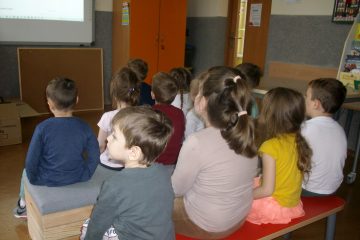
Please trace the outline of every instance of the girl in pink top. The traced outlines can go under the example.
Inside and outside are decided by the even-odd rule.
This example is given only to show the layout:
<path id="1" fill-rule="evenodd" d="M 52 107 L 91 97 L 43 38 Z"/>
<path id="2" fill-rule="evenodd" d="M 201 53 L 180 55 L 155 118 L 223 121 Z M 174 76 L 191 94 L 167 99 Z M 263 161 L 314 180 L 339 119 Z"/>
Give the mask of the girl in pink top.
<path id="1" fill-rule="evenodd" d="M 205 122 L 206 128 L 189 136 L 183 144 L 175 170 L 172 176 L 172 183 L 176 198 L 174 204 L 173 218 L 176 232 L 191 237 L 202 239 L 214 239 L 226 237 L 235 231 L 242 225 L 251 206 L 253 195 L 253 178 L 256 173 L 257 163 L 256 148 L 254 142 L 254 130 L 253 119 L 248 115 L 247 111 L 251 105 L 251 94 L 242 76 L 237 75 L 235 70 L 227 67 L 216 67 L 209 70 L 200 77 L 200 90 L 195 100 L 195 110 Z"/>

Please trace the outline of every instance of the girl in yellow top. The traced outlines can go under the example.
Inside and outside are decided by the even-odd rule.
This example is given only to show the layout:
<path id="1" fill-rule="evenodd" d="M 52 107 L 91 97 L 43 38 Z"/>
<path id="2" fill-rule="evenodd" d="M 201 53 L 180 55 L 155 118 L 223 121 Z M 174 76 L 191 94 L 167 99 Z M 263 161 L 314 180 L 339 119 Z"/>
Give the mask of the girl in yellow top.
<path id="1" fill-rule="evenodd" d="M 265 224 L 267 223 L 280 224 L 290 223 L 291 219 L 303 216 L 304 212 L 300 198 L 302 180 L 304 175 L 310 171 L 311 150 L 300 132 L 300 127 L 305 118 L 305 102 L 303 97 L 299 92 L 285 88 L 276 88 L 269 91 L 265 96 L 263 100 L 262 109 L 258 121 L 257 131 L 259 132 L 258 136 L 258 140 L 261 145 L 259 150 L 259 154 L 262 159 L 262 175 L 260 185 L 254 189 L 254 201 L 250 212 L 247 218 L 248 221 L 257 224 Z"/>

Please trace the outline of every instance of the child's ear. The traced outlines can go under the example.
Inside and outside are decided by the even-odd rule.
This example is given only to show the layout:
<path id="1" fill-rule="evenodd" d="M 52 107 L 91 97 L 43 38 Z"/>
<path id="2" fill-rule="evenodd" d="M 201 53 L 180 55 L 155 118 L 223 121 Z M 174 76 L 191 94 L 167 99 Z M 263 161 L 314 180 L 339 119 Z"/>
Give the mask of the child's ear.
<path id="1" fill-rule="evenodd" d="M 321 112 L 325 112 L 325 111 L 321 103 L 318 99 L 315 99 L 314 102 L 314 108 L 319 111 Z"/>
<path id="2" fill-rule="evenodd" d="M 142 160 L 142 156 L 143 154 L 141 148 L 138 146 L 133 146 L 128 150 L 130 150 L 129 153 L 129 159 L 135 161 L 133 160 L 138 161 Z"/>

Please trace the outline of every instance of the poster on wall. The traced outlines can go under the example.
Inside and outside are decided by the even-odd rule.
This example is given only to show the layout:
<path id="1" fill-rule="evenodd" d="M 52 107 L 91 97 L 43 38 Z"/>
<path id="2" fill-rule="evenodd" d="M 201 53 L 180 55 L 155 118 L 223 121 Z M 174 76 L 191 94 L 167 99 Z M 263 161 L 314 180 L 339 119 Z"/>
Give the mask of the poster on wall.
<path id="1" fill-rule="evenodd" d="M 260 27 L 261 23 L 261 22 L 262 4 L 251 4 L 250 8 L 250 12 L 249 25 L 251 26 Z"/>
<path id="2" fill-rule="evenodd" d="M 127 2 L 123 2 L 122 5 L 122 20 L 121 22 L 123 26 L 125 26 L 129 25 L 130 18 L 129 15 L 129 3 Z"/>
<path id="3" fill-rule="evenodd" d="M 333 22 L 346 23 L 352 23 L 355 19 L 359 11 L 359 8 L 360 0 L 335 0 L 332 20 Z"/>

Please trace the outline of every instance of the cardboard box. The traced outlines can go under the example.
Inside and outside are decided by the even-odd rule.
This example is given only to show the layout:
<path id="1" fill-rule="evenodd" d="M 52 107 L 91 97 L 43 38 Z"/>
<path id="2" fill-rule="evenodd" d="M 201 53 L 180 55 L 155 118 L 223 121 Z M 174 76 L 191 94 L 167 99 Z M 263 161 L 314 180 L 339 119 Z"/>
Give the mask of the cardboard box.
<path id="1" fill-rule="evenodd" d="M 14 101 L 7 103 L 0 103 L 0 146 L 12 145 L 13 144 L 18 144 L 22 142 L 22 138 L 21 123 L 20 118 L 25 117 L 37 116 L 40 115 L 27 104 L 23 102 L 19 101 Z"/>

